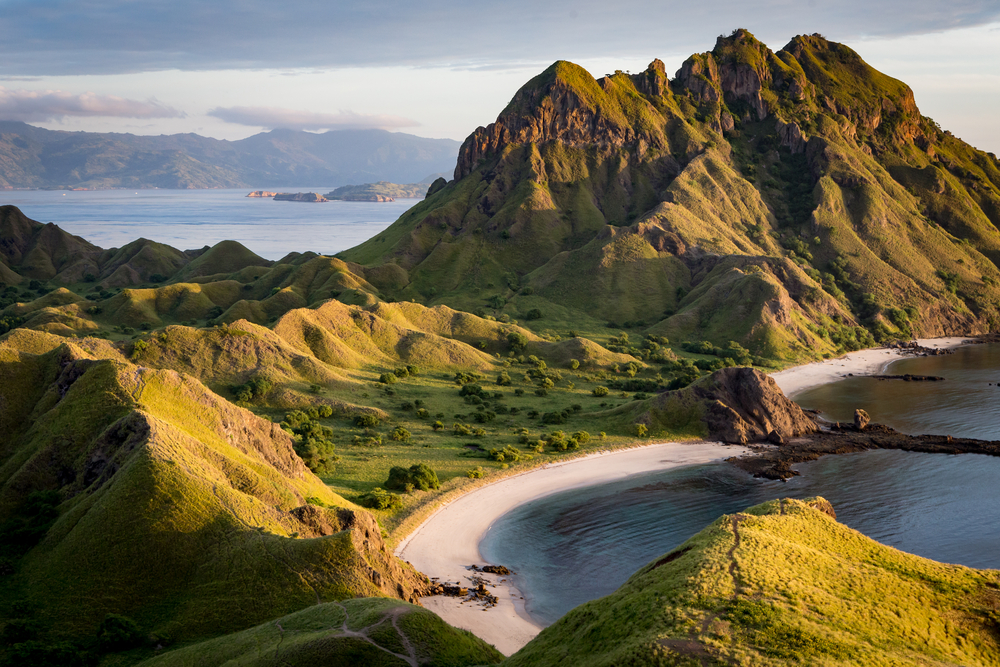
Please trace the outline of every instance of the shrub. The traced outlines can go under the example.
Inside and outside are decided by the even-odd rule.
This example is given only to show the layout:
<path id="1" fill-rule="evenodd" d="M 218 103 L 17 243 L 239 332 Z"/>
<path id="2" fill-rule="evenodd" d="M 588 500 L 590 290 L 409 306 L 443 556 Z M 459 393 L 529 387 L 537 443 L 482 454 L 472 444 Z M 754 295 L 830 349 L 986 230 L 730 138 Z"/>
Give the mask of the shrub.
<path id="1" fill-rule="evenodd" d="M 399 495 L 389 492 L 379 487 L 375 487 L 371 492 L 364 494 L 360 497 L 360 504 L 364 507 L 381 510 L 392 510 L 401 508 L 403 505 L 403 500 Z"/>
<path id="2" fill-rule="evenodd" d="M 509 386 L 513 383 L 509 375 L 506 371 L 502 371 L 498 376 L 495 383 L 499 386 Z"/>
<path id="3" fill-rule="evenodd" d="M 484 469 L 480 465 L 475 468 L 471 469 L 466 472 L 466 476 L 471 479 L 478 479 L 484 477 L 485 473 Z"/>
<path id="4" fill-rule="evenodd" d="M 115 614 L 107 614 L 105 618 L 100 625 L 98 632 L 98 640 L 101 646 L 105 651 L 114 652 L 120 651 L 134 647 L 142 642 L 143 635 L 136 622 L 126 616 Z"/>
<path id="5" fill-rule="evenodd" d="M 353 422 L 356 427 L 365 428 L 375 428 L 379 426 L 380 422 L 379 418 L 375 414 L 364 413 L 363 414 L 359 414 L 354 417 Z"/>
<path id="6" fill-rule="evenodd" d="M 444 424 L 440 421 L 435 421 L 432 425 L 432 429 L 435 431 L 440 431 L 444 429 Z"/>
<path id="7" fill-rule="evenodd" d="M 520 453 L 514 448 L 508 445 L 501 449 L 491 449 L 488 454 L 489 458 L 494 461 L 501 462 L 518 462 L 520 459 Z"/>
<path id="8" fill-rule="evenodd" d="M 273 389 L 273 383 L 266 379 L 261 377 L 250 379 L 246 384 L 230 387 L 238 402 L 250 402 L 262 398 Z"/>
<path id="9" fill-rule="evenodd" d="M 518 388 L 514 390 L 515 397 L 516 396 L 523 396 L 525 392 L 523 388 Z"/>
<path id="10" fill-rule="evenodd" d="M 525 316 L 525 319 L 530 321 L 540 319 L 544 316 L 541 310 L 537 308 L 535 308 L 528 311 Z"/>
<path id="11" fill-rule="evenodd" d="M 469 396 L 476 396 L 483 397 L 484 393 L 483 388 L 477 384 L 464 384 L 459 391 L 459 395 L 464 397 Z"/>
<path id="12" fill-rule="evenodd" d="M 411 432 L 405 428 L 401 426 L 397 426 L 392 433 L 390 437 L 393 441 L 402 442 L 406 443 L 410 441 L 411 436 Z"/>
<path id="13" fill-rule="evenodd" d="M 132 351 L 130 357 L 132 359 L 137 359 L 145 351 L 149 348 L 149 343 L 144 340 L 138 340 L 133 343 Z"/>
<path id="14" fill-rule="evenodd" d="M 384 384 L 389 385 L 397 382 L 398 378 L 394 372 L 387 372 L 380 374 L 378 382 Z"/>
<path id="15" fill-rule="evenodd" d="M 453 433 L 457 436 L 464 436 L 472 434 L 472 428 L 470 425 L 457 422 L 453 424 Z"/>
<path id="16" fill-rule="evenodd" d="M 430 414 L 428 410 L 424 408 L 419 408 L 416 412 L 416 416 L 421 419 L 425 419 L 429 418 Z"/>
<path id="17" fill-rule="evenodd" d="M 507 333 L 507 340 L 510 350 L 516 353 L 524 349 L 528 343 L 528 339 L 526 335 L 519 332 L 512 331 Z"/>
<path id="18" fill-rule="evenodd" d="M 591 437 L 590 432 L 583 431 L 579 431 L 574 433 L 572 437 L 574 439 L 582 445 L 586 444 L 590 441 Z"/>
<path id="19" fill-rule="evenodd" d="M 412 465 L 409 469 L 398 466 L 390 468 L 389 476 L 385 484 L 386 489 L 397 490 L 405 489 L 408 484 L 412 484 L 414 488 L 424 491 L 434 490 L 440 488 L 440 483 L 436 474 L 430 467 L 422 463 Z"/>
<path id="20" fill-rule="evenodd" d="M 648 434 L 648 427 L 644 424 L 640 423 L 636 423 L 634 426 L 635 435 L 639 437 L 646 437 Z"/>
<path id="21" fill-rule="evenodd" d="M 604 386 L 597 386 L 592 391 L 593 396 L 598 397 L 603 397 L 607 396 L 610 392 L 608 388 Z"/>
<path id="22" fill-rule="evenodd" d="M 542 422 L 546 424 L 561 424 L 565 423 L 566 419 L 566 415 L 561 412 L 547 412 L 542 415 Z"/>
<path id="23" fill-rule="evenodd" d="M 548 396 L 548 392 L 546 388 L 542 387 L 541 387 L 537 388 L 534 392 L 536 396 L 543 397 Z"/>

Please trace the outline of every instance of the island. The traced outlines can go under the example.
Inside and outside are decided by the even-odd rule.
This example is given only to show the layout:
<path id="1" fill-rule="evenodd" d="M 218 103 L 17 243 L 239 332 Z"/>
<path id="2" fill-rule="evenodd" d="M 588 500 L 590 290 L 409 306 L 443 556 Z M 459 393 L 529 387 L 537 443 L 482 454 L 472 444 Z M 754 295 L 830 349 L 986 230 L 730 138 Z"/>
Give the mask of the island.
<path id="1" fill-rule="evenodd" d="M 324 195 L 331 200 L 354 201 L 388 202 L 400 198 L 424 198 L 428 187 L 427 183 L 398 184 L 385 181 L 358 185 L 348 185 L 340 187 Z"/>
<path id="2" fill-rule="evenodd" d="M 263 190 L 256 190 L 245 196 L 251 198 L 273 198 L 280 193 L 275 192 L 271 192 Z"/>
<path id="3" fill-rule="evenodd" d="M 325 202 L 330 201 L 325 197 L 313 192 L 307 193 L 276 193 L 273 198 L 276 201 L 309 202 Z"/>

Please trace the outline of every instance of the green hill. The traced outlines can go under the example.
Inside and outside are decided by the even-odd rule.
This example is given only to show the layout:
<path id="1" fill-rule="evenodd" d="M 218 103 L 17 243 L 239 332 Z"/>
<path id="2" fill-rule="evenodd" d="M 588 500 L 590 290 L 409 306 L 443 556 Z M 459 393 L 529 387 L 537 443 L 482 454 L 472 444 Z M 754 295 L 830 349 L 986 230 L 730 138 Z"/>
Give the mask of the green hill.
<path id="1" fill-rule="evenodd" d="M 830 503 L 819 498 L 806 501 L 779 499 L 719 519 L 673 551 L 638 571 L 617 592 L 573 609 L 503 664 L 511 667 L 644 665 L 992 665 L 1000 662 L 1000 574 L 994 570 L 977 570 L 938 563 L 887 547 L 835 521 Z"/>
<path id="2" fill-rule="evenodd" d="M 428 189 L 428 185 L 424 183 L 401 184 L 379 181 L 380 182 L 357 185 L 345 185 L 330 192 L 325 196 L 331 200 L 366 201 L 373 201 L 376 196 L 396 198 L 423 198 Z"/>
<path id="3" fill-rule="evenodd" d="M 897 337 L 983 332 L 1000 325 L 1000 274 L 995 263 L 1000 249 L 1000 164 L 993 155 L 973 149 L 919 114 L 909 87 L 869 66 L 849 48 L 817 36 L 800 36 L 775 54 L 743 29 L 720 39 L 712 51 L 691 56 L 672 80 L 657 60 L 642 74 L 616 73 L 596 80 L 580 67 L 561 60 L 527 83 L 491 125 L 477 130 L 463 144 L 453 180 L 376 237 L 339 256 L 367 267 L 394 266 L 395 285 L 375 283 L 386 295 L 473 310 L 495 300 L 512 317 L 537 307 L 542 315 L 532 326 L 572 325 L 599 333 L 612 324 L 682 339 L 703 338 L 720 345 L 732 339 L 771 359 L 812 358 Z"/>
<path id="4" fill-rule="evenodd" d="M 418 665 L 449 667 L 496 664 L 504 657 L 493 648 L 466 631 L 455 630 L 429 611 L 408 604 L 390 600 L 367 599 L 317 605 L 245 631 L 171 652 L 140 664 L 150 667 L 194 667 L 202 665 L 239 665 L 243 667 L 262 667 L 278 664 L 289 667 L 311 667 L 315 665 L 390 667 L 414 667 Z"/>
<path id="5" fill-rule="evenodd" d="M 53 642 L 64 640 L 87 646 L 108 614 L 129 616 L 155 642 L 189 641 L 241 629 L 316 603 L 360 596 L 391 596 L 415 601 L 425 580 L 386 552 L 375 518 L 333 492 L 295 455 L 292 437 L 280 427 L 218 397 L 189 375 L 134 365 L 115 356 L 113 348 L 97 341 L 86 348 L 70 343 L 31 353 L 31 335 L 0 342 L 0 549 L 3 565 L 0 610 L 7 625 L 26 624 L 28 640 Z"/>

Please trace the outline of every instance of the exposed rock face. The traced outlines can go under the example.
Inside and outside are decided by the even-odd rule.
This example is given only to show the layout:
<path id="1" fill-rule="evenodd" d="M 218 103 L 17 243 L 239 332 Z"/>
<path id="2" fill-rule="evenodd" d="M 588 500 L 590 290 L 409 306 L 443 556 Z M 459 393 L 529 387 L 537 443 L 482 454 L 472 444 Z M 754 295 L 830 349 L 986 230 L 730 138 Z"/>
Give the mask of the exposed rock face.
<path id="1" fill-rule="evenodd" d="M 867 427 L 870 422 L 870 418 L 866 411 L 857 408 L 854 413 L 854 422 L 855 428 L 859 431 L 863 431 Z"/>
<path id="2" fill-rule="evenodd" d="M 742 444 L 767 438 L 773 442 L 775 437 L 785 439 L 815 432 L 817 428 L 815 422 L 781 392 L 774 380 L 760 371 L 750 368 L 727 368 L 715 372 L 707 380 L 692 387 L 693 394 L 707 404 L 703 418 L 708 429 L 709 437 L 729 443 Z"/>
<path id="3" fill-rule="evenodd" d="M 438 177 L 435 181 L 434 180 L 427 190 L 426 197 L 429 197 L 446 187 L 448 183 L 447 180 L 442 177 Z"/>
<path id="4" fill-rule="evenodd" d="M 254 191 L 245 196 L 247 197 L 252 198 L 272 198 L 278 195 L 280 193 L 260 190 Z"/>
<path id="5" fill-rule="evenodd" d="M 276 201 L 312 202 L 327 202 L 328 199 L 317 193 L 311 192 L 313 193 L 281 193 L 277 194 L 272 198 Z"/>

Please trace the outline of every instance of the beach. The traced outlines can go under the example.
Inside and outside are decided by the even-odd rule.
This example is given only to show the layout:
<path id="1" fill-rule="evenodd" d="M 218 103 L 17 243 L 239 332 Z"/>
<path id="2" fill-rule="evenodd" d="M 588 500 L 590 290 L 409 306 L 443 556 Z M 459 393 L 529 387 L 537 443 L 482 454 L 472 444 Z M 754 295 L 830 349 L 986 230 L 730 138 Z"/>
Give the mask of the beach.
<path id="1" fill-rule="evenodd" d="M 598 453 L 567 461 L 549 464 L 477 489 L 441 507 L 397 546 L 396 555 L 430 577 L 438 578 L 442 582 L 458 582 L 469 586 L 470 566 L 486 564 L 479 551 L 479 543 L 497 519 L 521 504 L 565 490 L 618 480 L 631 475 L 720 460 L 749 452 L 746 448 L 716 443 L 661 443 L 629 449 Z M 462 602 L 462 598 L 439 596 L 423 598 L 420 603 L 454 626 L 469 630 L 507 655 L 513 654 L 543 629 L 526 614 L 520 592 L 506 581 L 507 577 L 486 574 L 481 576 L 495 585 L 490 592 L 498 598 L 496 606 L 486 610 L 474 602 Z"/>
<path id="2" fill-rule="evenodd" d="M 881 373 L 889 363 L 910 356 L 905 350 L 895 349 L 869 349 L 848 353 L 840 357 L 796 366 L 770 374 L 784 394 L 790 398 L 807 389 L 841 379 L 849 374 L 860 375 L 868 375 Z M 917 339 L 920 346 L 932 349 L 947 349 L 957 347 L 968 341 L 970 337 L 945 337 L 932 339 Z"/>

